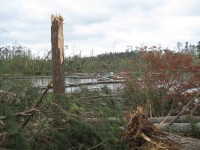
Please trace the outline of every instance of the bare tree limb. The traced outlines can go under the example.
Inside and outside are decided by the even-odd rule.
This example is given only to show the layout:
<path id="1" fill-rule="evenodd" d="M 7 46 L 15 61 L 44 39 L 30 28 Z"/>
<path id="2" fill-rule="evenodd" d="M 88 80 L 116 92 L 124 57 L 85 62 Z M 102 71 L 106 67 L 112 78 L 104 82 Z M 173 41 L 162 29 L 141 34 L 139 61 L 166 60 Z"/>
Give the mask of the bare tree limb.
<path id="1" fill-rule="evenodd" d="M 196 98 L 200 96 L 200 92 L 198 92 L 187 104 L 187 105 L 183 107 L 182 111 L 173 119 L 169 122 L 169 126 L 173 124 L 173 122 L 179 118 L 185 111 L 189 106 Z"/>
<path id="2" fill-rule="evenodd" d="M 36 108 L 32 108 L 32 109 L 22 112 L 15 113 L 13 116 L 15 117 L 16 116 L 30 116 L 33 112 L 40 111 Z M 7 119 L 7 116 L 0 116 L 0 120 L 4 120 Z"/>
<path id="3" fill-rule="evenodd" d="M 46 95 L 48 91 L 52 85 L 52 81 L 50 81 L 48 85 L 44 91 L 43 92 L 41 96 L 38 101 L 34 104 L 33 108 L 38 108 L 38 106 L 39 106 Z M 26 126 L 26 124 L 30 121 L 31 117 L 36 113 L 34 111 L 25 121 L 22 125 L 20 129 Z"/>

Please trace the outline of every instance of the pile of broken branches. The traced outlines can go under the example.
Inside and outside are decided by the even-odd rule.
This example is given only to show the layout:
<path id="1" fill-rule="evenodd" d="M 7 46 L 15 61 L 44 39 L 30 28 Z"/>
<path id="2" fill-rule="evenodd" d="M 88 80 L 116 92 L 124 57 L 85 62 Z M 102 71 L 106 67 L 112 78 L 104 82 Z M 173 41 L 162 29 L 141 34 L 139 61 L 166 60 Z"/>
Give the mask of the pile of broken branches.
<path id="1" fill-rule="evenodd" d="M 129 147 L 129 149 L 134 150 L 139 149 L 143 150 L 144 149 L 154 149 L 152 148 L 159 149 L 176 149 L 175 144 L 172 140 L 165 138 L 166 136 L 166 134 L 161 131 L 154 126 L 150 121 L 148 121 L 146 116 L 147 116 L 146 112 L 141 106 L 137 107 L 136 111 L 127 115 L 127 120 L 126 131 L 124 135 L 122 136 L 121 141 L 124 142 L 128 143 Z"/>

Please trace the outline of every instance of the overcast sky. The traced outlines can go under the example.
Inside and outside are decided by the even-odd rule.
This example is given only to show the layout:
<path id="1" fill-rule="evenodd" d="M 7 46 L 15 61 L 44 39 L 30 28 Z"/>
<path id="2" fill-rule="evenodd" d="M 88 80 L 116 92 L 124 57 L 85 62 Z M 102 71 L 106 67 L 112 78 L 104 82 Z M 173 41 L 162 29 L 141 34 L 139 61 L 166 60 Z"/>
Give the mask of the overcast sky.
<path id="1" fill-rule="evenodd" d="M 66 56 L 79 53 L 81 50 L 82 56 L 91 55 L 92 49 L 95 55 L 100 53 L 125 51 L 128 45 L 137 46 L 145 45 L 150 46 L 161 44 L 163 48 L 167 47 L 174 49 L 178 41 L 184 43 L 187 41 L 192 44 L 196 45 L 198 41 L 200 41 L 200 0 L 0 0 L 0 45 L 16 44 L 31 48 L 35 54 L 39 52 L 44 53 L 51 48 L 50 38 L 51 16 L 53 14 L 60 14 L 64 19 L 64 42 L 69 48 L 65 52 Z"/>

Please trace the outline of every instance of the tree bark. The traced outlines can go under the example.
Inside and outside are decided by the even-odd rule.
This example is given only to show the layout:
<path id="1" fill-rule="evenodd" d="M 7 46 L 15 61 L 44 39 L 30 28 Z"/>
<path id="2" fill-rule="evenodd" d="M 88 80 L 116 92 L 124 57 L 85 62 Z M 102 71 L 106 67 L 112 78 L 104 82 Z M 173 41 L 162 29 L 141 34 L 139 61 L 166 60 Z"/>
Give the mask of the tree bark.
<path id="1" fill-rule="evenodd" d="M 182 115 L 184 116 L 180 116 L 176 121 L 175 119 L 174 123 L 189 123 L 190 117 L 191 119 L 192 120 L 196 120 L 194 121 L 200 122 L 200 116 L 194 116 Z M 148 118 L 148 120 L 152 123 L 159 123 L 163 121 L 164 120 L 165 120 L 164 123 L 168 123 L 172 120 L 176 118 L 176 116 L 168 116 L 167 118 L 165 117 L 156 117 Z"/>
<path id="2" fill-rule="evenodd" d="M 51 30 L 51 34 L 52 52 L 52 63 L 53 81 L 53 93 L 64 94 L 65 92 L 65 82 L 64 65 L 64 56 L 63 33 L 63 18 L 60 16 L 56 16 L 52 15 L 51 18 L 52 23 Z"/>
<path id="3" fill-rule="evenodd" d="M 178 144 L 176 145 L 178 146 L 174 146 L 178 148 L 176 149 L 185 150 L 199 150 L 200 148 L 200 140 L 198 139 L 196 139 L 188 137 L 184 137 L 171 134 L 170 134 L 166 137 L 172 141 L 173 141 Z"/>
<path id="4" fill-rule="evenodd" d="M 171 125 L 168 123 L 164 123 L 160 125 L 158 124 L 154 124 L 155 126 L 164 131 L 173 131 L 177 133 L 177 132 L 180 133 L 191 133 L 196 131 L 194 130 L 200 131 L 200 123 L 195 123 L 197 124 L 192 125 L 189 123 L 174 123 Z"/>

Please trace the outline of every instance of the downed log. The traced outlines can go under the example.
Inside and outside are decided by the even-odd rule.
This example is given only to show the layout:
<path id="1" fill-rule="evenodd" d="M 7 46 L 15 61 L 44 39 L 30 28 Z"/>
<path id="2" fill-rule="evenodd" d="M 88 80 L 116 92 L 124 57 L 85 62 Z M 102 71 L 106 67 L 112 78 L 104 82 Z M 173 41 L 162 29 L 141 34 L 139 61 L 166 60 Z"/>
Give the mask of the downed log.
<path id="1" fill-rule="evenodd" d="M 191 133 L 196 131 L 194 130 L 200 131 L 200 122 L 195 124 L 185 123 L 175 123 L 171 125 L 168 124 L 170 123 L 164 123 L 160 124 L 158 123 L 154 123 L 152 124 L 161 130 L 164 131 L 169 131 L 179 133 Z M 91 117 L 85 117 L 88 122 L 93 123 L 98 123 L 107 121 L 112 122 L 117 122 L 121 121 L 121 119 L 116 117 L 103 118 Z M 124 130 L 124 127 L 122 126 L 123 127 L 119 127 Z"/>
<path id="2" fill-rule="evenodd" d="M 86 122 L 87 121 L 91 123 L 99 123 L 108 121 L 111 122 L 120 122 L 120 118 L 114 117 L 110 117 L 108 118 L 86 118 Z M 119 127 L 122 129 L 123 129 L 123 127 Z"/>
<path id="3" fill-rule="evenodd" d="M 200 116 L 195 116 L 184 115 L 180 116 L 177 120 L 175 120 L 174 119 L 177 117 L 175 116 L 168 116 L 167 118 L 165 117 L 156 117 L 148 118 L 149 121 L 153 123 L 159 123 L 163 121 L 165 119 L 164 123 L 168 123 L 172 120 L 173 120 L 175 121 L 173 122 L 176 123 L 189 123 L 191 119 L 192 120 L 195 120 L 196 122 L 200 122 Z"/>
<path id="4" fill-rule="evenodd" d="M 200 122 L 192 125 L 189 123 L 174 123 L 171 125 L 168 123 L 164 123 L 160 125 L 161 124 L 154 124 L 155 126 L 164 131 L 173 131 L 177 133 L 191 133 L 195 131 L 195 130 L 200 131 Z"/>
<path id="5" fill-rule="evenodd" d="M 82 83 L 68 84 L 65 85 L 66 89 L 68 87 L 75 87 L 84 86 L 93 85 L 108 84 L 115 84 L 124 83 L 127 81 L 123 80 L 118 80 L 112 81 L 108 80 L 110 81 L 103 81 L 89 82 Z M 44 86 L 39 86 L 43 89 L 47 87 Z M 49 87 L 51 88 L 54 86 Z"/>
<path id="6" fill-rule="evenodd" d="M 90 75 L 86 76 L 69 76 L 69 78 L 76 79 L 92 79 L 99 78 L 97 76 L 93 75 Z"/>
<path id="7" fill-rule="evenodd" d="M 97 96 L 83 97 L 77 98 L 77 101 L 88 100 L 96 99 L 105 98 L 110 98 L 118 96 L 116 95 L 101 95 Z"/>
<path id="8" fill-rule="evenodd" d="M 196 139 L 188 137 L 183 137 L 171 134 L 168 134 L 167 138 L 171 140 L 176 142 L 179 146 L 177 147 L 181 150 L 196 150 L 200 149 L 200 140 L 198 139 Z"/>

